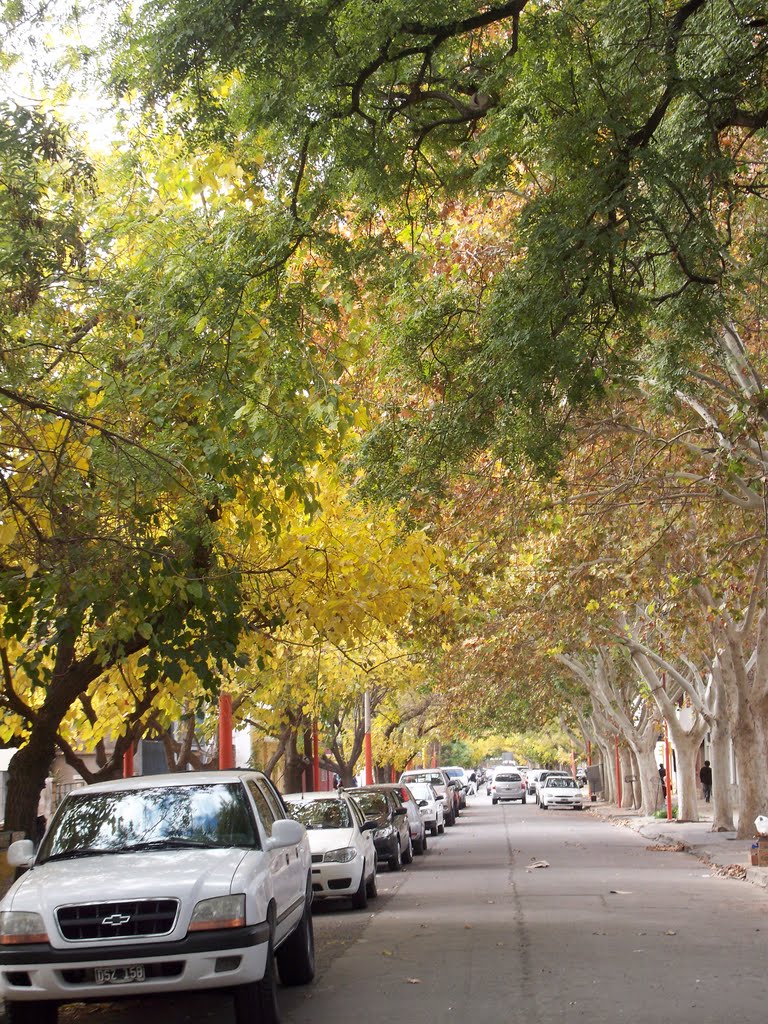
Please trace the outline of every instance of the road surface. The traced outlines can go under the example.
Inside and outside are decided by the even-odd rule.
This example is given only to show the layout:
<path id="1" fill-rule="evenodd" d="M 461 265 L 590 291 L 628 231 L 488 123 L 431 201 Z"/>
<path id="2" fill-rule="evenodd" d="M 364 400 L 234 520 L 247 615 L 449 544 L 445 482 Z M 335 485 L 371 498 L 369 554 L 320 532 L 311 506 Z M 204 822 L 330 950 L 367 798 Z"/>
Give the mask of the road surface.
<path id="1" fill-rule="evenodd" d="M 454 827 L 429 842 L 429 851 L 401 873 L 379 872 L 380 897 L 361 913 L 341 905 L 318 908 L 315 919 L 319 971 L 313 986 L 279 992 L 285 1024 L 380 1024 L 451 1021 L 467 1024 L 542 1024 L 582 1021 L 598 1024 L 753 1024 L 766 1019 L 768 1004 L 766 961 L 768 930 L 768 893 L 742 882 L 711 876 L 705 866 L 686 854 L 649 849 L 649 841 L 631 831 L 596 819 L 589 812 L 541 811 L 533 803 L 492 806 L 487 796 L 476 796 Z M 67 1024 L 231 1024 L 233 1016 L 228 996 L 212 995 L 62 1008 L 60 1019 Z"/>

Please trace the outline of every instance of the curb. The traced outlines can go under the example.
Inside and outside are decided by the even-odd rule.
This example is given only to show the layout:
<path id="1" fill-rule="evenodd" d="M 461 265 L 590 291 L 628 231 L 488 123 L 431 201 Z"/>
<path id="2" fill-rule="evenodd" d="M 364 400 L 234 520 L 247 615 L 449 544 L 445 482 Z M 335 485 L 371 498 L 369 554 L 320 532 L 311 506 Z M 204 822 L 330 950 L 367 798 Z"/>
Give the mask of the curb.
<path id="1" fill-rule="evenodd" d="M 676 846 L 680 852 L 694 857 L 700 862 L 708 867 L 719 876 L 747 882 L 760 888 L 768 888 L 768 868 L 759 868 L 743 863 L 720 863 L 712 852 L 704 847 L 694 845 L 681 839 L 678 835 L 671 834 L 654 828 L 653 824 L 643 820 L 633 821 L 631 816 L 624 816 L 602 814 L 594 807 L 589 808 L 594 816 L 613 825 L 630 829 L 646 839 Z"/>

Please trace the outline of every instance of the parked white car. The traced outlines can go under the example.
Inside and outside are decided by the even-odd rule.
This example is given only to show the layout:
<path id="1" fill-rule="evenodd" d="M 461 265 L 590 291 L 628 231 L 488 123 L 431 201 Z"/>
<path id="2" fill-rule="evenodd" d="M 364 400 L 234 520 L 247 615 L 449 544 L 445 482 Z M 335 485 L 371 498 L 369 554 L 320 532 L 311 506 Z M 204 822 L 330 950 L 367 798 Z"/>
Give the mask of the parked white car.
<path id="1" fill-rule="evenodd" d="M 443 801 L 432 785 L 428 783 L 410 783 L 408 787 L 416 802 L 426 829 L 430 831 L 433 836 L 444 833 L 445 827 Z"/>
<path id="2" fill-rule="evenodd" d="M 399 781 L 409 786 L 416 782 L 427 783 L 433 786 L 443 802 L 445 826 L 454 826 L 456 819 L 456 807 L 454 803 L 454 791 L 451 786 L 451 781 L 446 773 L 440 768 L 427 768 L 425 769 L 411 769 L 402 773 Z"/>
<path id="3" fill-rule="evenodd" d="M 443 771 L 447 774 L 449 778 L 459 783 L 460 788 L 459 793 L 460 800 L 459 805 L 460 809 L 466 808 L 466 798 L 470 788 L 469 776 L 465 769 L 460 766 L 441 766 Z"/>
<path id="4" fill-rule="evenodd" d="M 539 784 L 539 805 L 542 810 L 561 807 L 581 810 L 583 806 L 583 797 L 581 789 L 575 779 L 571 776 L 549 775 Z"/>
<path id="5" fill-rule="evenodd" d="M 9 1024 L 56 1024 L 58 1003 L 218 988 L 233 990 L 236 1024 L 278 1021 L 275 967 L 286 985 L 304 984 L 314 977 L 314 944 L 311 911 L 311 856 L 305 828 L 289 818 L 279 793 L 263 774 L 244 770 L 151 776 L 98 784 L 70 792 L 58 809 L 36 854 L 31 840 L 16 841 L 7 852 L 11 865 L 28 868 L 0 902 L 0 988 Z"/>
<path id="6" fill-rule="evenodd" d="M 366 822 L 356 804 L 342 791 L 328 792 L 294 793 L 286 796 L 285 801 L 289 811 L 307 830 L 312 862 L 312 890 L 315 899 L 350 898 L 355 909 L 364 909 L 369 899 L 377 896 L 377 859 L 373 836 L 375 825 Z"/>

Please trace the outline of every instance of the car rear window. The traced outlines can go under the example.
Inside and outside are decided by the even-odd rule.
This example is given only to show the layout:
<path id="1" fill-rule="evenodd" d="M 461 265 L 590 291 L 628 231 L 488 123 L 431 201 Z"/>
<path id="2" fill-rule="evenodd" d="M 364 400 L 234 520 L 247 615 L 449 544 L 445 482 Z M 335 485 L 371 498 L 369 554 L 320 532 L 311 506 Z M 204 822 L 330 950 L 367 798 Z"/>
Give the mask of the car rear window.
<path id="1" fill-rule="evenodd" d="M 431 784 L 437 786 L 445 786 L 445 779 L 441 774 L 426 772 L 416 774 L 408 775 L 403 781 L 409 784 L 412 782 L 419 782 Z"/>
<path id="2" fill-rule="evenodd" d="M 299 801 L 288 801 L 288 807 L 290 815 L 309 829 L 331 829 L 348 828 L 352 826 L 349 809 L 344 802 L 334 797 L 303 802 Z"/>
<path id="3" fill-rule="evenodd" d="M 386 822 L 389 810 L 387 800 L 384 794 L 372 792 L 366 793 L 352 794 L 352 798 L 362 811 L 367 820 L 374 819 L 382 823 Z"/>
<path id="4" fill-rule="evenodd" d="M 521 776 L 517 773 L 507 772 L 505 773 L 498 773 L 495 777 L 495 781 L 500 782 L 518 782 L 522 781 Z"/>

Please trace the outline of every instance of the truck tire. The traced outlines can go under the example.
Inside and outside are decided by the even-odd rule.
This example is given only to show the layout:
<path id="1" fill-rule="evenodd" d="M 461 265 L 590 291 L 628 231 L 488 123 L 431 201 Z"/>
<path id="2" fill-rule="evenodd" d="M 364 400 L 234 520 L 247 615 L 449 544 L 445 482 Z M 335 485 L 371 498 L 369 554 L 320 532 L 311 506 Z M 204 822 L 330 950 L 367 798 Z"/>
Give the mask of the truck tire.
<path id="1" fill-rule="evenodd" d="M 7 1001 L 5 1005 L 5 1017 L 7 1024 L 56 1024 L 58 1017 L 58 1004 L 50 1001 L 27 1001 L 23 1002 Z"/>
<path id="2" fill-rule="evenodd" d="M 313 921 L 310 907 L 311 889 L 305 901 L 305 908 L 299 924 L 292 934 L 287 938 L 276 953 L 277 966 L 281 982 L 287 986 L 303 985 L 312 981 L 315 974 L 315 959 Z"/>
<path id="3" fill-rule="evenodd" d="M 277 1001 L 277 979 L 276 962 L 272 939 L 270 936 L 264 975 L 261 980 L 237 986 L 234 990 L 234 1014 L 236 1024 L 280 1024 L 280 1016 Z"/>

